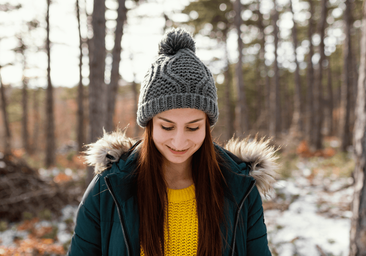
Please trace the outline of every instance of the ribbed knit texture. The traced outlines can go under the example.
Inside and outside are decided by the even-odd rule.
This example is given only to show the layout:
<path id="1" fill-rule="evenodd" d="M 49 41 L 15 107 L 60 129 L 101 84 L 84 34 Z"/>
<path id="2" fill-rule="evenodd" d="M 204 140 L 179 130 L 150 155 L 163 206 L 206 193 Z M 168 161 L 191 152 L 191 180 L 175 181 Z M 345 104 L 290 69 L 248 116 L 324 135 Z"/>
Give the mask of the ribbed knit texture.
<path id="1" fill-rule="evenodd" d="M 198 235 L 198 220 L 196 208 L 195 187 L 196 186 L 192 185 L 186 188 L 177 190 L 168 188 L 168 222 L 166 218 L 164 225 L 164 240 L 165 245 L 164 247 L 165 255 L 170 256 L 193 255 L 197 255 Z M 141 255 L 144 255 L 142 248 L 141 250 Z"/>
<path id="2" fill-rule="evenodd" d="M 219 113 L 217 99 L 217 91 L 212 74 L 209 70 L 195 54 L 195 44 L 191 36 L 185 30 L 178 28 L 167 33 L 163 38 L 159 45 L 159 56 L 149 69 L 144 79 L 141 84 L 137 115 L 137 123 L 142 127 L 146 127 L 147 123 L 151 119 L 157 114 L 168 110 L 180 108 L 190 108 L 202 110 L 203 112 L 207 113 L 211 127 L 217 122 Z"/>

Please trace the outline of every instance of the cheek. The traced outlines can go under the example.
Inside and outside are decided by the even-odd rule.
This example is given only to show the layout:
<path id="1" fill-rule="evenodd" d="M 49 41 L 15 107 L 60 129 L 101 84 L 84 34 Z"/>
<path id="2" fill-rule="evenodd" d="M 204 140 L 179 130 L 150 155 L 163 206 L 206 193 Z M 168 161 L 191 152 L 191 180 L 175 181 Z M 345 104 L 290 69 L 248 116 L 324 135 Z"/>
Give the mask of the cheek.
<path id="1" fill-rule="evenodd" d="M 205 130 L 206 129 L 200 129 L 200 130 L 196 132 L 197 133 L 192 136 L 192 141 L 196 142 L 194 143 L 200 146 L 203 142 L 205 138 L 206 133 Z"/>
<path id="2" fill-rule="evenodd" d="M 157 145 L 164 143 L 170 138 L 170 133 L 162 129 L 158 126 L 156 127 L 154 127 L 153 132 L 152 134 L 154 143 Z"/>

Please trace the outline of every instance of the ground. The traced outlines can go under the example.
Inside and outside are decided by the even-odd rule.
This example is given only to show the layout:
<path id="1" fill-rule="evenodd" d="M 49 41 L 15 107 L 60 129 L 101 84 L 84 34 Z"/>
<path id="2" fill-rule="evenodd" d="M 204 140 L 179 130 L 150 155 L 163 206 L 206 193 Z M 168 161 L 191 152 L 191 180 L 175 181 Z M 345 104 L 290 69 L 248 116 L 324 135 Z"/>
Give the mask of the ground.
<path id="1" fill-rule="evenodd" d="M 353 187 L 349 186 L 352 182 L 352 178 L 342 177 L 325 177 L 319 174 L 309 179 L 309 173 L 305 167 L 294 172 L 293 176 L 287 180 L 282 180 L 276 183 L 275 188 L 277 197 L 274 201 L 280 201 L 285 209 L 269 209 L 264 212 L 268 233 L 268 238 L 273 255 L 290 256 L 294 255 L 305 256 L 309 255 L 316 256 L 330 255 L 339 256 L 344 256 L 348 255 L 349 246 L 350 218 L 352 214 L 350 210 L 350 204 L 352 200 L 353 191 Z"/>

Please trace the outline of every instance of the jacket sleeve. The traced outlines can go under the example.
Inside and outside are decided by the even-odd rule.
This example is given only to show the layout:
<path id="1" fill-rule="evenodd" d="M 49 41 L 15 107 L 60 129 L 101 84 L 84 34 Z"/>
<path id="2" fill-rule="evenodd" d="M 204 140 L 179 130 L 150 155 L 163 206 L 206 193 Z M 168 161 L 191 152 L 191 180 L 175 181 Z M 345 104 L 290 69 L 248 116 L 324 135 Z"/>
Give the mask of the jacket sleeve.
<path id="1" fill-rule="evenodd" d="M 77 211 L 76 222 L 74 232 L 67 256 L 98 256 L 102 255 L 101 244 L 100 214 L 99 211 L 99 196 L 94 196 L 99 194 L 99 180 L 100 176 L 96 175 L 92 181 L 85 192 L 82 200 Z"/>
<path id="2" fill-rule="evenodd" d="M 267 235 L 267 230 L 264 221 L 262 202 L 260 195 L 258 191 L 257 187 L 254 187 L 252 192 L 250 193 L 249 200 L 248 222 L 247 231 L 247 256 L 259 256 L 257 255 L 266 256 L 270 256 L 271 254 L 268 246 Z"/>

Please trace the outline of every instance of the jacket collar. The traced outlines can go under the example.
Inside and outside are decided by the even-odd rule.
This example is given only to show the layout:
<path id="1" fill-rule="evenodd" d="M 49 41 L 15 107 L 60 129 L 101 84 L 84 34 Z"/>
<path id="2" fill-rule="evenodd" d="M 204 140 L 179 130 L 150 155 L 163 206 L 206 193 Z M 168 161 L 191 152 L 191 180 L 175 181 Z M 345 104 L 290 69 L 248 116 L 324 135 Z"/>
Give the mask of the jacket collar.
<path id="1" fill-rule="evenodd" d="M 250 166 L 243 162 L 230 152 L 215 144 L 215 147 L 222 158 L 221 170 L 225 179 L 227 185 L 227 189 L 225 189 L 225 197 L 238 205 L 248 190 L 242 188 L 249 188 L 254 178 L 248 175 Z M 131 150 L 122 155 L 119 161 L 113 164 L 119 171 L 108 174 L 106 176 L 116 197 L 120 205 L 125 201 L 137 194 L 136 187 L 136 176 L 134 173 L 136 166 L 138 155 L 138 149 L 136 148 Z"/>
<path id="2" fill-rule="evenodd" d="M 240 190 L 242 183 L 250 176 L 256 180 L 256 184 L 259 191 L 264 197 L 269 195 L 276 176 L 276 170 L 278 166 L 276 162 L 277 158 L 276 153 L 278 149 L 270 145 L 270 140 L 249 137 L 242 140 L 232 138 L 223 148 L 215 144 L 216 149 L 217 148 L 227 164 L 222 170 L 225 178 L 231 182 L 227 184 L 235 184 L 235 190 Z M 118 130 L 111 133 L 104 133 L 104 136 L 96 142 L 88 145 L 85 154 L 86 163 L 91 166 L 95 166 L 95 173 L 102 173 L 113 165 L 117 165 L 120 172 L 108 175 L 114 175 L 127 180 L 123 181 L 113 181 L 124 185 L 128 179 L 131 183 L 134 178 L 130 173 L 134 168 L 135 161 L 137 157 L 137 147 L 133 147 L 136 141 L 126 136 L 126 130 Z"/>

